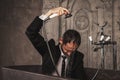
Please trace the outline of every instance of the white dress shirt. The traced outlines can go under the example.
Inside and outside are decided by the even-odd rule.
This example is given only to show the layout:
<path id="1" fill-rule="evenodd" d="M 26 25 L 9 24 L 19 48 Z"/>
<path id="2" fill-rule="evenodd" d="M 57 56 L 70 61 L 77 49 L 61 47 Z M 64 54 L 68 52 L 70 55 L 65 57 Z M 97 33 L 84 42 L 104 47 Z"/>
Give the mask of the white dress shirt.
<path id="1" fill-rule="evenodd" d="M 63 58 L 61 57 L 64 56 L 65 56 L 61 48 L 61 46 L 59 46 L 61 53 L 61 55 L 58 61 L 58 65 L 57 63 L 56 67 L 59 75 L 61 76 L 62 63 Z M 67 62 L 68 64 L 68 59 L 69 58 L 65 59 L 65 64 L 66 62 L 65 67 L 65 71 L 66 73 Z M 54 76 L 58 76 L 55 70 L 52 74 Z"/>

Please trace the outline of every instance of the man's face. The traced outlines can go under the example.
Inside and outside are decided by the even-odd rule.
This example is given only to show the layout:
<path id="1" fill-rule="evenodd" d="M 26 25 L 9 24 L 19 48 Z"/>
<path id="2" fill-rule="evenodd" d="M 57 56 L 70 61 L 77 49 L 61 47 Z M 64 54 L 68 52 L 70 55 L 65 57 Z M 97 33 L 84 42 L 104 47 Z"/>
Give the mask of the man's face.
<path id="1" fill-rule="evenodd" d="M 72 52 L 74 52 L 78 47 L 76 43 L 73 43 L 73 41 L 69 42 L 71 43 L 62 44 L 61 46 L 63 51 L 66 55 L 70 56 Z"/>

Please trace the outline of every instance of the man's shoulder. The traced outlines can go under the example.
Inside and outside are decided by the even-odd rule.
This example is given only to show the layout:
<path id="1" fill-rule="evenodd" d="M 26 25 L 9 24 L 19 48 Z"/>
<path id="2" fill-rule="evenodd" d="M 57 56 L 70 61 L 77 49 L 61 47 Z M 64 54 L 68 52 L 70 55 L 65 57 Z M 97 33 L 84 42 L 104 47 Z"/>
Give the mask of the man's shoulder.
<path id="1" fill-rule="evenodd" d="M 55 40 L 53 39 L 51 39 L 47 42 L 51 45 L 55 45 Z"/>
<path id="2" fill-rule="evenodd" d="M 79 57 L 84 57 L 84 54 L 83 53 L 79 51 L 75 51 L 75 55 Z"/>

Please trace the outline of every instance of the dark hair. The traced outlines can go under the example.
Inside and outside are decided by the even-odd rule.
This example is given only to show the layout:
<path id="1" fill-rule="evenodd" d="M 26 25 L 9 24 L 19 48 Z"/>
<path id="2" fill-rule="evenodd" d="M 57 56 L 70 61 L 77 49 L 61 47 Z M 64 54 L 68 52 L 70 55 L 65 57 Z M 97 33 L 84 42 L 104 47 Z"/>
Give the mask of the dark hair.
<path id="1" fill-rule="evenodd" d="M 78 45 L 79 46 L 81 42 L 81 38 L 80 33 L 75 30 L 71 29 L 67 30 L 63 35 L 63 44 L 64 44 L 68 43 L 72 41 Z"/>

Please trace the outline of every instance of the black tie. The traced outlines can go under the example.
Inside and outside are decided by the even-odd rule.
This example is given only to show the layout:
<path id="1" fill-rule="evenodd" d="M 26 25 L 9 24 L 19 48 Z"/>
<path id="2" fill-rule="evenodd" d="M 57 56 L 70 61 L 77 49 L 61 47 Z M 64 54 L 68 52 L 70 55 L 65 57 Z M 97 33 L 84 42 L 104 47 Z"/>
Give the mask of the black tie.
<path id="1" fill-rule="evenodd" d="M 65 77 L 65 62 L 66 56 L 62 56 L 63 60 L 62 61 L 62 66 L 61 73 L 61 77 Z"/>

